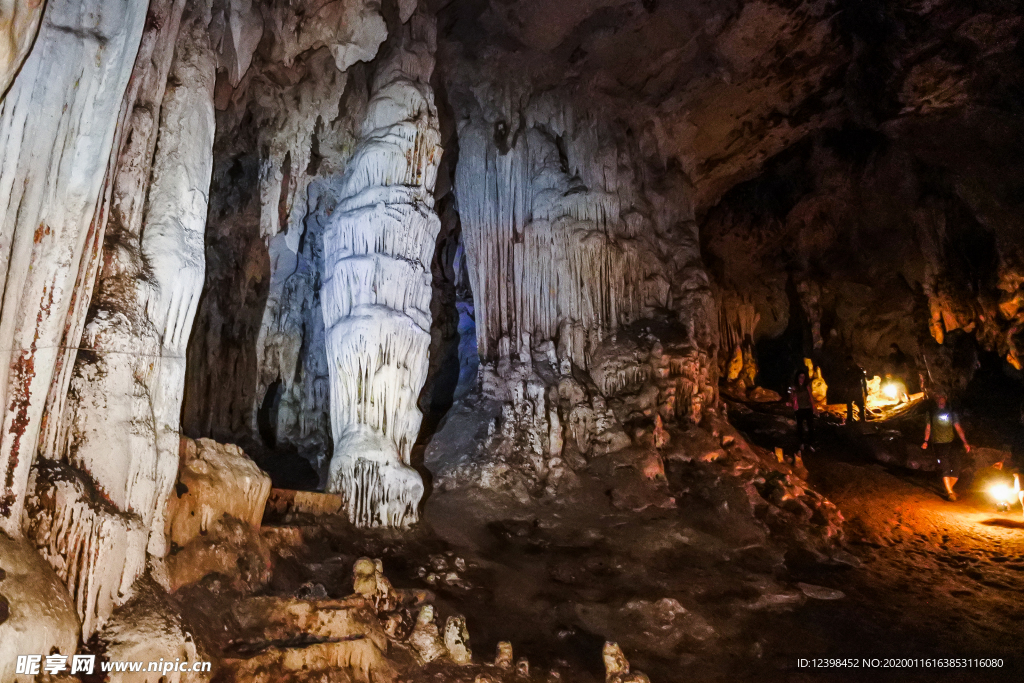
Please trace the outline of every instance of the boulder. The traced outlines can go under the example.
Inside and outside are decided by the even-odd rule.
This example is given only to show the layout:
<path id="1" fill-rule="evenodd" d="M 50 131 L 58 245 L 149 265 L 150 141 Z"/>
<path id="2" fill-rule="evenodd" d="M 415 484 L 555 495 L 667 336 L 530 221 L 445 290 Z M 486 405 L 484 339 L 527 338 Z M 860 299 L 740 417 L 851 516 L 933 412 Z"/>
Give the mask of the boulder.
<path id="1" fill-rule="evenodd" d="M 250 525 L 255 529 L 259 529 L 271 487 L 271 480 L 239 447 L 229 444 L 220 444 L 209 439 L 194 440 L 182 437 L 181 442 L 181 454 L 178 482 L 168 504 L 167 534 L 172 544 L 183 547 L 193 539 L 208 532 L 218 520 L 227 515 Z"/>
<path id="2" fill-rule="evenodd" d="M 18 655 L 46 655 L 56 652 L 69 657 L 74 655 L 78 641 L 80 625 L 71 596 L 54 571 L 27 542 L 12 540 L 0 532 L 0 681 L 13 681 Z"/>

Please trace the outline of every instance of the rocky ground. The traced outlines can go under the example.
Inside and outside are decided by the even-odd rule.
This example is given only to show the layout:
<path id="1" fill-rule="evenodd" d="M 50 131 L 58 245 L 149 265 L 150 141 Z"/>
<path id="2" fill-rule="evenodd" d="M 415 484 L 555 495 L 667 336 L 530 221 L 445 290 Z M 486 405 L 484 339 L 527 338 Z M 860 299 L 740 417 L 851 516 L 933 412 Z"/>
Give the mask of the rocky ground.
<path id="1" fill-rule="evenodd" d="M 741 432 L 712 417 L 700 429 L 674 430 L 655 463 L 639 448 L 591 458 L 576 487 L 562 495 L 524 500 L 513 493 L 469 487 L 432 491 L 421 522 L 410 532 L 362 532 L 306 502 L 310 514 L 284 514 L 279 492 L 272 495 L 256 552 L 238 553 L 238 572 L 225 568 L 174 595 L 221 667 L 215 681 L 332 681 L 391 671 L 396 680 L 507 683 L 518 681 L 592 683 L 606 679 L 601 653 L 607 641 L 618 642 L 634 667 L 655 681 L 832 681 L 841 680 L 964 681 L 1011 680 L 1019 673 L 1018 640 L 1024 615 L 1018 596 L 1024 587 L 1024 517 L 1019 508 L 998 514 L 984 492 L 984 472 L 962 481 L 960 503 L 941 500 L 933 474 L 877 463 L 875 447 L 891 430 L 825 424 L 818 434 L 818 449 L 801 463 L 778 462 L 773 447 L 792 453 L 791 425 L 779 411 L 744 412 L 734 405 L 729 414 Z M 462 666 L 445 655 L 423 667 L 410 629 L 423 604 L 432 604 L 442 636 L 452 617 L 465 616 L 472 662 Z M 1002 658 L 1000 669 L 817 670 L 799 666 L 800 659 L 843 658 Z M 352 571 L 359 557 L 379 558 L 397 597 L 393 606 L 362 601 Z M 493 665 L 501 641 L 511 642 L 513 655 L 507 670 Z M 996 443 L 981 427 L 968 426 L 978 444 Z M 907 418 L 907 441 L 916 422 Z"/>
<path id="2" fill-rule="evenodd" d="M 845 541 L 830 505 L 805 490 L 804 469 L 777 463 L 772 453 L 722 431 L 714 442 L 714 432 L 673 432 L 673 444 L 665 448 L 666 476 L 647 479 L 638 467 L 593 459 L 578 488 L 565 498 L 524 503 L 511 496 L 477 488 L 437 491 L 427 500 L 423 522 L 410 533 L 356 531 L 339 519 L 266 519 L 262 534 L 271 549 L 271 578 L 258 595 L 242 598 L 223 582 L 207 581 L 182 592 L 184 604 L 197 605 L 223 653 L 237 669 L 252 643 L 238 599 L 265 610 L 271 598 L 280 610 L 312 601 L 323 609 L 352 609 L 352 566 L 358 556 L 381 557 L 388 580 L 408 599 L 412 615 L 423 601 L 433 603 L 439 626 L 451 615 L 465 615 L 474 665 L 462 667 L 444 658 L 421 669 L 408 645 L 392 644 L 388 653 L 402 681 L 560 681 L 587 683 L 603 680 L 602 647 L 607 639 L 620 643 L 634 667 L 656 681 L 1011 680 L 1019 669 L 1017 640 L 1024 615 L 1018 596 L 1024 587 L 1024 517 L 1019 510 L 999 515 L 980 492 L 952 505 L 938 498 L 932 475 L 911 473 L 865 460 L 848 430 L 828 428 L 820 436 L 820 448 L 806 462 L 808 480 L 843 512 Z M 798 666 L 800 658 L 845 657 L 1002 657 L 1005 668 L 994 670 L 815 671 Z M 492 667 L 500 640 L 512 643 L 514 658 L 528 658 L 529 678 Z M 268 632 L 260 638 L 280 649 L 306 650 L 315 637 Z M 785 419 L 769 416 L 784 450 L 788 450 Z M 799 500 L 809 509 L 805 518 L 795 516 Z M 762 423 L 757 439 L 772 435 Z M 234 618 L 209 615 L 232 611 Z"/>

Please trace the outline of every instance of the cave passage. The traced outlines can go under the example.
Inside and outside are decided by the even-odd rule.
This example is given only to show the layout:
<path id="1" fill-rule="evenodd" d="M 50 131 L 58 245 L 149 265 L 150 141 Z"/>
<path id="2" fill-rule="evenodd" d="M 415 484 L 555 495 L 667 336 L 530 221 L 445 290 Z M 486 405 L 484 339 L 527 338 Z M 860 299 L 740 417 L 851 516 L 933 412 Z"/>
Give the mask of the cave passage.
<path id="1" fill-rule="evenodd" d="M 769 0 L 0 0 L 0 537 L 0 683 L 40 680 L 166 683 L 609 683 L 1019 680 L 1024 558 L 1024 7 L 1004 0 L 847 3 Z M 70 670 L 140 660 L 211 665 L 211 674 Z M 904 663 L 884 671 L 864 664 L 889 657 Z"/>

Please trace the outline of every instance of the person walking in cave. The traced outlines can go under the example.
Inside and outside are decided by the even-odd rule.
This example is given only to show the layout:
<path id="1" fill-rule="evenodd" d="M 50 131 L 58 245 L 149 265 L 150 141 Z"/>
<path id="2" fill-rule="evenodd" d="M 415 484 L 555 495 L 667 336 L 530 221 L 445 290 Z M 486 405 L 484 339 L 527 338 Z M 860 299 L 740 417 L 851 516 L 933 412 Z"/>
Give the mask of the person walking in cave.
<path id="1" fill-rule="evenodd" d="M 930 446 L 936 459 L 944 488 L 946 500 L 953 501 L 957 499 L 954 488 L 959 476 L 959 454 L 955 447 L 955 437 L 959 436 L 965 452 L 969 453 L 971 449 L 960 423 L 958 415 L 948 407 L 946 395 L 938 394 L 935 398 L 935 408 L 929 413 L 925 428 L 924 442 L 921 448 L 927 450 Z"/>
<path id="2" fill-rule="evenodd" d="M 817 408 L 815 404 L 811 388 L 811 383 L 806 372 L 802 371 L 797 375 L 796 382 L 790 393 L 790 404 L 794 411 L 797 425 L 797 434 L 801 452 L 806 447 L 811 450 L 814 438 L 814 419 L 817 414 Z"/>
<path id="3" fill-rule="evenodd" d="M 867 383 L 866 374 L 863 368 L 856 364 L 852 354 L 847 356 L 847 360 L 844 379 L 846 394 L 847 414 L 847 424 L 855 421 L 854 406 L 857 405 L 861 422 L 866 422 L 867 416 L 865 406 L 867 391 Z"/>

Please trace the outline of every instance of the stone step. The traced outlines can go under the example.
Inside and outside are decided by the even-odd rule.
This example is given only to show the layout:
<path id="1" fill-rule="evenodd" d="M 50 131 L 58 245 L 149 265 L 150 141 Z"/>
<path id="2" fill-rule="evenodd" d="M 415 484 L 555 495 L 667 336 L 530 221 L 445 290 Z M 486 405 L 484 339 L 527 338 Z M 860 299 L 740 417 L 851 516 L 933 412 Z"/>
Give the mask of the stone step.
<path id="1" fill-rule="evenodd" d="M 259 596 L 242 600 L 231 606 L 231 616 L 236 629 L 226 649 L 218 681 L 269 683 L 312 680 L 308 677 L 316 672 L 318 681 L 346 683 L 376 683 L 393 680 L 393 666 L 387 661 L 388 640 L 370 603 L 362 597 L 339 599 L 305 600 L 293 597 Z"/>
<path id="2" fill-rule="evenodd" d="M 343 510 L 343 499 L 339 494 L 281 489 L 276 488 L 271 490 L 266 506 L 265 517 L 289 522 L 299 515 L 311 515 L 319 517 L 341 514 Z"/>

